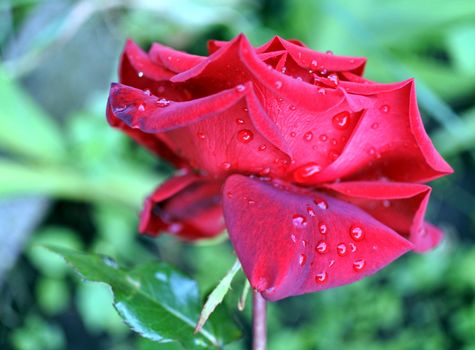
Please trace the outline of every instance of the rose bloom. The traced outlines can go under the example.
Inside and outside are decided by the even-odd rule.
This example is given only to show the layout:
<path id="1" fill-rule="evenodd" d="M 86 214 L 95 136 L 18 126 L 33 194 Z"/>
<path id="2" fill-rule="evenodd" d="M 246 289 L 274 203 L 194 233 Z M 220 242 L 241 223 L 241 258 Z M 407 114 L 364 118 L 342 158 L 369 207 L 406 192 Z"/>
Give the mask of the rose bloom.
<path id="1" fill-rule="evenodd" d="M 449 174 L 452 170 L 435 149 L 425 131 L 418 109 L 413 80 L 390 84 L 375 83 L 362 77 L 366 59 L 315 52 L 298 41 L 277 37 L 255 49 L 242 34 L 229 42 L 209 41 L 209 57 L 191 55 L 154 43 L 147 54 L 131 41 L 127 42 L 121 59 L 119 73 L 120 83 L 112 84 L 107 107 L 108 122 L 154 153 L 176 166 L 176 175 L 158 187 L 145 202 L 140 223 L 140 232 L 155 235 L 166 231 L 186 240 L 194 240 L 214 237 L 226 228 L 244 271 L 252 286 L 272 301 L 354 282 L 377 271 L 409 250 L 425 251 L 437 245 L 443 235 L 438 229 L 423 221 L 431 189 L 422 183 Z"/>

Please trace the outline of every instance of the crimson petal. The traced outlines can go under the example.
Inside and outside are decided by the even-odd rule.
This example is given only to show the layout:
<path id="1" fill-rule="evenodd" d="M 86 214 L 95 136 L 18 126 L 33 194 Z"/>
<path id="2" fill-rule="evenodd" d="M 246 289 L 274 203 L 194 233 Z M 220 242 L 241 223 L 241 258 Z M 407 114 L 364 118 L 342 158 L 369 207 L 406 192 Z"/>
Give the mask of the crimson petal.
<path id="1" fill-rule="evenodd" d="M 431 226 L 428 228 L 427 223 L 424 223 L 424 218 L 431 191 L 430 187 L 422 184 L 367 181 L 357 181 L 353 182 L 343 182 L 324 185 L 326 189 L 332 190 L 337 197 L 358 206 L 389 227 L 408 238 L 414 245 L 414 250 L 418 252 L 423 252 L 431 249 L 439 243 L 442 238 L 441 231 Z"/>
<path id="2" fill-rule="evenodd" d="M 223 219 L 220 194 L 221 184 L 217 181 L 205 179 L 193 174 L 188 174 L 181 176 L 176 176 L 168 180 L 158 187 L 154 192 L 145 202 L 140 221 L 140 232 L 155 236 L 163 231 L 167 231 L 185 240 L 193 240 L 213 237 L 222 232 L 225 228 Z"/>
<path id="3" fill-rule="evenodd" d="M 244 271 L 252 286 L 262 293 L 266 299 L 273 301 L 287 297 L 334 287 L 354 282 L 379 270 L 412 248 L 412 244 L 385 225 L 354 205 L 335 199 L 324 194 L 305 190 L 290 185 L 272 184 L 240 175 L 231 175 L 225 183 L 223 199 L 224 215 L 232 243 L 241 262 Z"/>

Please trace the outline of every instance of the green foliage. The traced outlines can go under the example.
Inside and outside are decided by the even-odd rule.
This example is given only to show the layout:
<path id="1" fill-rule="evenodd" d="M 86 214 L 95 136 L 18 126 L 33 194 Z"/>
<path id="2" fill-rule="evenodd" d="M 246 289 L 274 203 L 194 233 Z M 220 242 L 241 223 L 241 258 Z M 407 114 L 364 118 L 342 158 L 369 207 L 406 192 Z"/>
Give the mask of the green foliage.
<path id="1" fill-rule="evenodd" d="M 50 247 L 49 249 L 64 257 L 66 261 L 72 265 L 84 279 L 94 282 L 103 282 L 110 286 L 114 295 L 114 306 L 130 328 L 151 340 L 162 343 L 177 342 L 187 349 L 202 349 L 221 348 L 227 343 L 234 340 L 238 331 L 222 323 L 227 321 L 220 320 L 221 325 L 211 325 L 203 328 L 195 335 L 193 331 L 198 320 L 200 306 L 199 291 L 196 282 L 166 264 L 153 262 L 139 266 L 131 270 L 126 270 L 118 266 L 116 262 L 109 257 L 82 253 L 62 248 L 56 248 Z M 221 332 L 224 328 L 227 332 Z"/>

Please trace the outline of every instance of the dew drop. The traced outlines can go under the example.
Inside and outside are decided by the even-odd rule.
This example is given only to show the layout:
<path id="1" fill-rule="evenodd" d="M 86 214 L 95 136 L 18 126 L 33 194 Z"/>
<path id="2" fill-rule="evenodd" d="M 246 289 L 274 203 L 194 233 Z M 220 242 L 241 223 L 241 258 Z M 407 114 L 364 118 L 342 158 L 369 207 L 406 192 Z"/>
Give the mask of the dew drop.
<path id="1" fill-rule="evenodd" d="M 269 167 L 264 167 L 260 172 L 259 170 L 259 175 L 264 176 L 269 174 L 271 170 L 271 168 Z"/>
<path id="2" fill-rule="evenodd" d="M 320 233 L 326 235 L 328 231 L 328 227 L 325 223 L 321 222 L 318 224 L 318 228 Z"/>
<path id="3" fill-rule="evenodd" d="M 161 99 L 157 100 L 156 105 L 157 103 L 158 107 L 167 107 L 170 103 L 170 101 L 164 98 L 159 98 Z"/>
<path id="4" fill-rule="evenodd" d="M 333 260 L 330 260 L 329 265 L 329 267 L 331 267 L 335 264 L 335 260 L 331 259 Z"/>
<path id="5" fill-rule="evenodd" d="M 203 133 L 202 132 L 198 132 L 197 135 L 198 138 L 202 140 L 206 139 L 206 135 Z"/>
<path id="6" fill-rule="evenodd" d="M 322 142 L 326 142 L 328 140 L 328 136 L 325 134 L 321 134 L 319 137 L 319 138 Z"/>
<path id="7" fill-rule="evenodd" d="M 233 193 L 230 191 L 229 190 L 226 194 L 228 198 L 232 198 L 233 197 Z"/>
<path id="8" fill-rule="evenodd" d="M 290 135 L 291 137 L 295 137 L 296 136 L 296 132 L 291 132 Z"/>
<path id="9" fill-rule="evenodd" d="M 254 136 L 253 132 L 249 130 L 245 129 L 239 131 L 237 137 L 240 142 L 245 144 L 251 142 Z"/>
<path id="10" fill-rule="evenodd" d="M 322 95 L 326 95 L 326 89 L 324 88 L 319 88 L 317 91 L 318 93 Z"/>
<path id="11" fill-rule="evenodd" d="M 299 259 L 299 265 L 302 266 L 304 265 L 307 259 L 305 254 L 300 254 Z"/>
<path id="12" fill-rule="evenodd" d="M 243 119 L 239 118 L 237 120 L 236 118 L 236 123 L 239 125 L 243 125 L 245 122 Z"/>
<path id="13" fill-rule="evenodd" d="M 324 241 L 319 241 L 316 246 L 315 249 L 315 251 L 321 254 L 325 254 L 327 252 L 328 248 L 328 246 L 326 242 Z"/>
<path id="14" fill-rule="evenodd" d="M 316 216 L 316 214 L 313 208 L 309 207 L 307 207 L 307 214 L 308 212 L 309 216 L 314 217 Z"/>
<path id="15" fill-rule="evenodd" d="M 297 81 L 303 81 L 302 77 L 298 76 L 295 78 Z"/>
<path id="16" fill-rule="evenodd" d="M 297 239 L 295 235 L 296 234 L 291 234 L 290 237 L 293 243 L 296 243 Z"/>
<path id="17" fill-rule="evenodd" d="M 313 133 L 310 131 L 309 131 L 305 133 L 303 137 L 303 138 L 306 142 L 310 142 L 313 138 Z"/>
<path id="18" fill-rule="evenodd" d="M 232 166 L 231 163 L 227 162 L 223 162 L 225 163 L 222 163 L 222 168 L 225 170 L 229 170 L 231 167 Z"/>
<path id="19" fill-rule="evenodd" d="M 372 124 L 371 127 L 373 129 L 378 129 L 379 127 L 379 123 L 376 122 Z"/>
<path id="20" fill-rule="evenodd" d="M 240 84 L 236 86 L 235 89 L 237 92 L 241 92 L 245 91 L 245 85 L 241 84 Z"/>
<path id="21" fill-rule="evenodd" d="M 280 82 L 279 80 L 275 82 L 274 85 L 276 89 L 278 89 L 282 88 L 282 84 L 283 85 L 281 81 Z"/>
<path id="22" fill-rule="evenodd" d="M 350 123 L 350 114 L 347 110 L 337 114 L 332 118 L 332 122 L 334 127 L 340 130 L 344 130 L 348 128 Z"/>
<path id="23" fill-rule="evenodd" d="M 351 252 L 353 253 L 356 252 L 357 248 L 355 244 L 351 242 L 349 244 Z"/>
<path id="24" fill-rule="evenodd" d="M 292 218 L 292 222 L 295 227 L 302 228 L 306 226 L 307 224 L 306 218 L 299 214 L 294 214 Z"/>
<path id="25" fill-rule="evenodd" d="M 390 109 L 391 108 L 387 105 L 383 105 L 380 107 L 380 111 L 383 113 L 388 113 Z"/>
<path id="26" fill-rule="evenodd" d="M 248 200 L 248 205 L 253 205 L 257 202 L 255 200 L 251 199 Z"/>
<path id="27" fill-rule="evenodd" d="M 353 269 L 355 272 L 359 272 L 363 270 L 366 264 L 365 260 L 363 259 L 358 259 L 353 262 Z"/>
<path id="28" fill-rule="evenodd" d="M 327 272 L 323 272 L 316 274 L 315 278 L 315 282 L 318 284 L 322 284 L 327 282 L 328 278 L 328 276 Z"/>
<path id="29" fill-rule="evenodd" d="M 143 77 L 144 75 L 145 74 L 141 71 L 140 70 L 137 74 L 139 78 Z"/>
<path id="30" fill-rule="evenodd" d="M 337 246 L 337 254 L 342 257 L 347 255 L 348 250 L 346 244 L 344 243 L 339 243 Z"/>
<path id="31" fill-rule="evenodd" d="M 306 247 L 307 243 L 307 241 L 306 240 L 302 240 L 301 242 L 303 247 Z"/>
<path id="32" fill-rule="evenodd" d="M 144 90 L 144 93 L 149 96 L 151 95 L 151 91 L 149 89 L 145 89 L 147 90 Z"/>
<path id="33" fill-rule="evenodd" d="M 315 200 L 314 198 L 314 202 L 320 209 L 324 210 L 328 209 L 328 204 L 325 200 L 320 198 L 316 198 Z"/>
<path id="34" fill-rule="evenodd" d="M 312 60 L 311 63 L 311 67 L 312 69 L 316 69 L 318 65 L 318 64 L 317 60 Z"/>
<path id="35" fill-rule="evenodd" d="M 294 176 L 295 181 L 300 182 L 304 182 L 308 181 L 308 179 L 317 174 L 321 172 L 322 168 L 321 166 L 316 163 L 312 162 L 311 162 L 295 169 L 293 176 Z"/>
<path id="36" fill-rule="evenodd" d="M 365 236 L 364 230 L 359 226 L 355 225 L 352 225 L 350 229 L 350 235 L 353 240 L 358 242 L 363 240 Z"/>
<path id="37" fill-rule="evenodd" d="M 264 145 L 260 145 L 258 148 L 258 151 L 262 151 L 266 150 L 267 146 L 263 144 Z"/>
<path id="38" fill-rule="evenodd" d="M 293 111 L 296 110 L 296 106 L 295 105 L 291 105 L 290 104 L 289 109 Z"/>
<path id="39" fill-rule="evenodd" d="M 337 75 L 335 74 L 329 74 L 327 78 L 331 83 L 332 87 L 336 87 L 339 83 L 339 79 Z"/>
<path id="40" fill-rule="evenodd" d="M 383 200 L 382 204 L 383 206 L 383 207 L 387 208 L 391 206 L 391 201 L 387 200 Z"/>
<path id="41" fill-rule="evenodd" d="M 145 108 L 143 104 L 141 104 L 138 106 L 138 110 L 143 112 L 144 110 L 145 112 Z"/>

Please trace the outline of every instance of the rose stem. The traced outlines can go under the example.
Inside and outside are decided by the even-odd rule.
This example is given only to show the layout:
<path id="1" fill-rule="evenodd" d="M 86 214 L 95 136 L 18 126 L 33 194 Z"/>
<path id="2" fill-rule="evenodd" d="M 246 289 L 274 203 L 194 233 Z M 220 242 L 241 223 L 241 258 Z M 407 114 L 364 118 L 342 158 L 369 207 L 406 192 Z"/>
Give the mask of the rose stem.
<path id="1" fill-rule="evenodd" d="M 253 289 L 253 345 L 252 350 L 266 350 L 266 301 L 259 292 Z"/>

